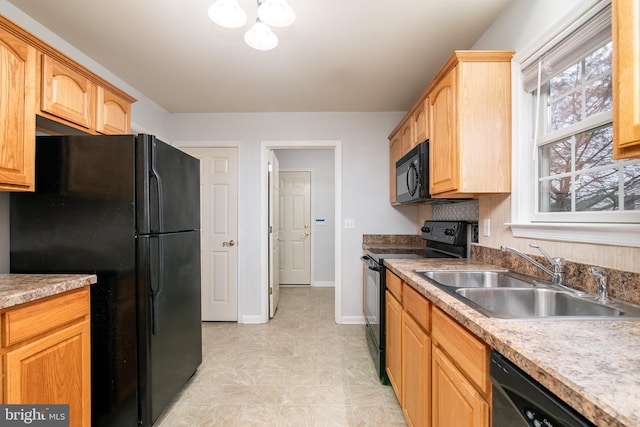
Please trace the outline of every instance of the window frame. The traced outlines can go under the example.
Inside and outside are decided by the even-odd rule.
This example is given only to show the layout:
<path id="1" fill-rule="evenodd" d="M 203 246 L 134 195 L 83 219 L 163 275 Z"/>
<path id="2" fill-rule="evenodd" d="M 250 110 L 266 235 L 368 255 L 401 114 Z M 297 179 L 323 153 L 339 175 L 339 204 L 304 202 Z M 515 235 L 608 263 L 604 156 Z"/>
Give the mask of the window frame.
<path id="1" fill-rule="evenodd" d="M 538 198 L 537 167 L 535 160 L 538 148 L 533 139 L 535 101 L 532 94 L 525 90 L 522 69 L 523 64 L 536 52 L 541 50 L 552 41 L 560 38 L 575 29 L 576 23 L 584 16 L 586 11 L 610 3 L 605 0 L 591 0 L 572 12 L 539 40 L 534 41 L 530 47 L 516 54 L 512 63 L 512 100 L 513 120 L 512 169 L 511 222 L 506 224 L 511 228 L 514 237 L 583 243 L 590 243 L 623 246 L 640 247 L 640 221 L 634 218 L 628 218 L 623 222 L 615 222 L 589 221 L 589 217 L 601 216 L 602 212 L 587 212 L 583 214 L 595 214 L 583 216 L 584 222 L 574 220 L 575 216 L 584 213 L 569 213 L 562 216 L 572 216 L 572 222 L 558 222 L 547 217 L 537 215 Z M 619 213 L 639 214 L 639 211 L 623 211 Z M 616 212 L 605 212 L 612 215 Z"/>

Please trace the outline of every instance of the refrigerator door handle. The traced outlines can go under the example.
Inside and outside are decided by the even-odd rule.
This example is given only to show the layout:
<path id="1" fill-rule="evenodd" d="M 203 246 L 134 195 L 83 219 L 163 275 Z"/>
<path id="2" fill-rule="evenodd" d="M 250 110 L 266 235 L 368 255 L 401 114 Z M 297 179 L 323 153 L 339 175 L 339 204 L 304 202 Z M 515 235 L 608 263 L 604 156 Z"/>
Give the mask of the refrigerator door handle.
<path id="1" fill-rule="evenodd" d="M 155 141 L 153 141 L 151 145 L 151 157 L 150 174 L 150 178 L 156 182 L 156 212 L 158 220 L 158 228 L 157 232 L 161 232 L 164 231 L 163 217 L 162 212 L 162 208 L 164 205 L 163 200 L 162 181 L 160 176 L 157 172 L 156 165 L 156 154 Z"/>
<path id="2" fill-rule="evenodd" d="M 158 239 L 157 250 L 153 257 L 157 261 L 156 265 L 152 265 L 153 272 L 156 273 L 156 277 L 151 277 L 150 285 L 151 297 L 152 334 L 157 334 L 159 327 L 158 323 L 159 315 L 159 303 L 158 299 L 163 287 L 164 268 L 163 257 L 163 239 L 160 237 L 153 237 Z"/>

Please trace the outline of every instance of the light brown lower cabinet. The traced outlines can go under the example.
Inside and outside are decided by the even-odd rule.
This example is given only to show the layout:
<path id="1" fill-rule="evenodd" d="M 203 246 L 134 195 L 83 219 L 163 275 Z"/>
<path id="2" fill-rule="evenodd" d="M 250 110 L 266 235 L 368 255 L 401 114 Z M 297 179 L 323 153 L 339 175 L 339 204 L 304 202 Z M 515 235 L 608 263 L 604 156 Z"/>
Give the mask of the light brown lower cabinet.
<path id="1" fill-rule="evenodd" d="M 488 427 L 490 420 L 491 385 L 489 371 L 489 347 L 440 309 L 433 307 L 432 316 L 432 427 Z"/>
<path id="2" fill-rule="evenodd" d="M 405 419 L 409 427 L 490 427 L 491 386 L 489 372 L 489 347 L 455 320 L 431 303 L 425 297 L 387 269 L 386 315 L 386 371 L 403 411 Z"/>
<path id="3" fill-rule="evenodd" d="M 82 427 L 91 425 L 90 376 L 90 352 L 89 287 L 71 291 L 36 302 L 13 307 L 2 312 L 2 346 L 3 396 L 5 404 L 69 404 L 69 422 L 71 427 Z"/>
<path id="4" fill-rule="evenodd" d="M 403 411 L 407 424 L 411 427 L 424 427 L 429 426 L 430 406 L 430 371 L 431 349 L 431 339 L 427 332 L 405 311 L 402 317 L 402 383 L 404 400 L 403 401 Z"/>
<path id="5" fill-rule="evenodd" d="M 400 403 L 402 403 L 402 316 L 402 305 L 394 296 L 390 291 L 386 291 L 385 301 L 386 307 L 385 313 L 386 319 L 385 330 L 386 334 L 385 370 L 396 395 Z"/>
<path id="6" fill-rule="evenodd" d="M 455 427 L 489 426 L 489 405 L 479 393 L 442 350 L 436 346 L 433 350 L 432 369 L 432 426 Z"/>

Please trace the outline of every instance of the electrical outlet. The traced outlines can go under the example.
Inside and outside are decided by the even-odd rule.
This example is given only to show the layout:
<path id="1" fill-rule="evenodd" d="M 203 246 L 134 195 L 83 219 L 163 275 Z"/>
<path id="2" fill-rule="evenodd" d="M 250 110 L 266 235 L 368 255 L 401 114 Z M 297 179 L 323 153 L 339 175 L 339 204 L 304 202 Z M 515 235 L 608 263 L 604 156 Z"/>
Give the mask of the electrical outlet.
<path id="1" fill-rule="evenodd" d="M 483 222 L 483 236 L 488 237 L 490 237 L 490 219 L 484 219 Z"/>
<path id="2" fill-rule="evenodd" d="M 355 220 L 353 219 L 345 219 L 344 222 L 344 228 L 347 229 L 354 229 L 355 227 Z"/>

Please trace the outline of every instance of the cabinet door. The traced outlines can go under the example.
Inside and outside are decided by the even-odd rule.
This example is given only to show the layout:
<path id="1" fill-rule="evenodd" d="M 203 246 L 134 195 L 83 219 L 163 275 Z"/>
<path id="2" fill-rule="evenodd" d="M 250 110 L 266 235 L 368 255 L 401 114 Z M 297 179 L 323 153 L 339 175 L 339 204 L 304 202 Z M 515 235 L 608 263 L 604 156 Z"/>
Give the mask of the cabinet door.
<path id="1" fill-rule="evenodd" d="M 69 404 L 70 427 L 85 427 L 91 424 L 90 411 L 90 322 L 85 320 L 6 353 L 5 388 L 5 403 L 12 404 L 28 403 L 33 404 Z"/>
<path id="2" fill-rule="evenodd" d="M 385 300 L 386 308 L 386 324 L 385 328 L 386 336 L 386 350 L 385 354 L 386 358 L 386 371 L 392 386 L 399 401 L 402 403 L 402 362 L 401 358 L 402 346 L 402 306 L 390 292 L 386 290 L 386 296 Z"/>
<path id="3" fill-rule="evenodd" d="M 403 410 L 407 424 L 411 427 L 425 427 L 429 425 L 430 389 L 431 340 L 427 334 L 410 315 L 404 312 L 402 318 L 402 358 Z"/>
<path id="4" fill-rule="evenodd" d="M 458 157 L 455 102 L 456 96 L 456 78 L 457 70 L 455 66 L 433 89 L 429 95 L 429 114 L 430 142 L 429 146 L 430 160 L 430 191 L 432 195 L 456 190 L 458 185 Z"/>
<path id="5" fill-rule="evenodd" d="M 428 110 L 429 104 L 426 99 L 419 102 L 413 114 L 414 126 L 415 131 L 414 136 L 413 146 L 417 145 L 422 142 L 429 138 L 428 125 Z"/>
<path id="6" fill-rule="evenodd" d="M 401 135 L 402 145 L 402 149 L 401 156 L 407 153 L 412 147 L 414 139 L 412 118 L 408 118 L 402 126 L 400 131 Z"/>
<path id="7" fill-rule="evenodd" d="M 612 34 L 613 42 L 613 111 L 614 133 L 614 158 L 640 158 L 640 0 L 613 0 L 612 18 L 613 28 Z"/>
<path id="8" fill-rule="evenodd" d="M 97 116 L 96 131 L 105 134 L 130 134 L 130 103 L 102 87 L 98 87 L 97 92 Z"/>
<path id="9" fill-rule="evenodd" d="M 33 191 L 34 185 L 35 149 L 36 75 L 36 64 L 37 58 L 35 49 L 7 32 L 0 29 L 0 189 L 16 191 Z"/>
<path id="10" fill-rule="evenodd" d="M 432 427 L 489 427 L 489 405 L 465 377 L 436 345 L 433 350 L 432 371 L 432 391 L 433 395 L 432 406 Z"/>
<path id="11" fill-rule="evenodd" d="M 96 85 L 83 76 L 48 56 L 42 55 L 41 104 L 40 108 L 44 112 L 69 121 L 84 128 L 91 129 L 96 128 L 94 123 L 95 117 Z"/>
<path id="12" fill-rule="evenodd" d="M 390 166 L 389 170 L 390 178 L 390 204 L 396 204 L 396 163 L 402 156 L 402 142 L 400 132 L 396 132 L 390 139 Z"/>

